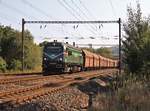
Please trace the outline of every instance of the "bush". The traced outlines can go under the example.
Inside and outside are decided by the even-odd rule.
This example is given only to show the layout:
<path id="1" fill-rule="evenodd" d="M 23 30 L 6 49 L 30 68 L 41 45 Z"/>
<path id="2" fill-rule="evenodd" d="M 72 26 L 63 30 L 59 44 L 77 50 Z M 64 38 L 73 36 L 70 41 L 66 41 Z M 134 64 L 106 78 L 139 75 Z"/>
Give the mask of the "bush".
<path id="1" fill-rule="evenodd" d="M 21 70 L 22 65 L 20 61 L 15 59 L 13 59 L 10 64 L 9 67 L 9 69 L 17 70 Z"/>
<path id="2" fill-rule="evenodd" d="M 97 96 L 96 97 L 91 111 L 149 111 L 150 107 L 150 83 L 142 81 L 137 80 L 137 81 L 130 79 L 132 80 L 129 80 L 122 83 L 127 84 L 122 87 L 118 88 L 118 91 L 108 92 L 110 93 L 109 95 L 105 93 L 100 94 Z"/>
<path id="3" fill-rule="evenodd" d="M 5 72 L 6 70 L 6 65 L 7 65 L 5 60 L 1 57 L 0 58 L 0 72 Z"/>

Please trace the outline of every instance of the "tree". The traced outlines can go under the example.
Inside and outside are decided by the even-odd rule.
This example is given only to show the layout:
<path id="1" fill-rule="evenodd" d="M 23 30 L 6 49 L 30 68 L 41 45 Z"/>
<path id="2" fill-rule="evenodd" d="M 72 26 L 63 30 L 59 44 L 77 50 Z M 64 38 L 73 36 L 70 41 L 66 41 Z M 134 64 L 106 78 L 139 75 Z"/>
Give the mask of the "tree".
<path id="1" fill-rule="evenodd" d="M 81 48 L 87 50 L 91 52 L 95 52 L 95 49 L 93 48 L 89 48 L 83 47 L 85 48 Z"/>
<path id="2" fill-rule="evenodd" d="M 35 44 L 33 44 L 31 45 L 30 43 L 30 47 L 26 47 L 25 52 L 25 62 L 24 60 L 25 64 L 25 68 L 28 69 L 33 69 L 38 66 L 41 66 L 42 62 L 42 52 L 40 47 Z M 25 44 L 28 45 L 29 45 L 29 44 Z"/>
<path id="3" fill-rule="evenodd" d="M 112 58 L 113 56 L 112 57 L 112 52 L 111 48 L 101 47 L 103 48 L 99 48 L 96 50 L 96 54 L 97 53 L 105 57 Z"/>
<path id="4" fill-rule="evenodd" d="M 5 60 L 1 57 L 0 58 L 0 72 L 5 72 L 6 70 L 6 65 L 7 65 Z"/>
<path id="5" fill-rule="evenodd" d="M 150 58 L 148 57 L 150 48 L 149 46 L 150 36 L 150 32 L 149 21 L 146 19 L 142 19 L 142 15 L 140 5 L 141 4 L 137 3 L 137 8 L 138 9 L 134 10 L 130 7 L 127 8 L 128 14 L 128 20 L 124 25 L 124 30 L 126 35 L 124 36 L 126 39 L 127 40 L 123 41 L 123 51 L 124 53 L 123 58 L 123 62 L 125 63 L 127 71 L 131 72 L 133 74 L 140 74 L 143 68 L 144 70 L 147 66 L 148 65 L 149 67 Z"/>
<path id="6" fill-rule="evenodd" d="M 21 47 L 20 47 L 21 45 L 20 36 L 18 36 L 19 34 L 19 32 L 10 28 L 11 27 L 4 27 L 3 30 L 1 41 L 1 51 L 2 49 L 1 54 L 1 56 L 5 59 L 8 64 L 11 63 L 9 62 L 13 60 L 11 59 L 21 59 Z"/>
<path id="7" fill-rule="evenodd" d="M 11 28 L 12 27 L 4 26 L 0 26 L 0 56 L 6 61 L 8 65 L 7 64 L 7 69 L 12 69 L 16 70 L 20 69 L 20 66 L 22 58 L 22 47 L 21 32 L 18 31 Z M 38 45 L 34 44 L 33 37 L 31 33 L 27 30 L 24 33 L 24 40 L 25 58 L 24 58 L 26 69 L 34 69 L 37 65 L 41 65 L 41 49 Z"/>
<path id="8" fill-rule="evenodd" d="M 48 42 L 49 41 L 45 41 L 39 44 L 40 47 L 44 47 Z"/>
<path id="9" fill-rule="evenodd" d="M 38 66 L 41 65 L 42 61 L 42 51 L 41 53 L 42 50 L 38 45 L 34 44 L 33 39 L 33 37 L 29 31 L 25 31 L 25 47 L 24 45 L 25 49 L 25 61 L 24 59 L 25 64 L 25 68 L 28 69 L 33 69 Z"/>
<path id="10" fill-rule="evenodd" d="M 9 68 L 15 70 L 21 70 L 22 66 L 21 61 L 13 59 L 10 63 Z"/>

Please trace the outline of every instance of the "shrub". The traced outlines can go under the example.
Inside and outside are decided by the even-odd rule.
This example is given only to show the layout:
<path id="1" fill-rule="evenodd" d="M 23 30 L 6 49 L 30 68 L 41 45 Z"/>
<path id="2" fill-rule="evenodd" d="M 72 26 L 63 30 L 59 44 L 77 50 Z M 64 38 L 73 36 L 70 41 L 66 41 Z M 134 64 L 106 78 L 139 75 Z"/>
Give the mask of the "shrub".
<path id="1" fill-rule="evenodd" d="M 22 66 L 21 62 L 19 60 L 13 59 L 10 64 L 9 67 L 9 69 L 17 70 L 21 70 L 21 66 Z"/>
<path id="2" fill-rule="evenodd" d="M 0 72 L 5 72 L 6 70 L 6 65 L 7 65 L 5 60 L 1 57 L 0 58 Z"/>
<path id="3" fill-rule="evenodd" d="M 98 95 L 93 103 L 93 107 L 91 111 L 149 111 L 150 107 L 150 84 L 146 82 L 137 81 L 135 82 L 127 81 L 125 86 L 120 88 L 119 87 L 118 91 L 110 92 L 108 93 L 113 93 L 109 95 L 105 93 L 103 93 Z"/>

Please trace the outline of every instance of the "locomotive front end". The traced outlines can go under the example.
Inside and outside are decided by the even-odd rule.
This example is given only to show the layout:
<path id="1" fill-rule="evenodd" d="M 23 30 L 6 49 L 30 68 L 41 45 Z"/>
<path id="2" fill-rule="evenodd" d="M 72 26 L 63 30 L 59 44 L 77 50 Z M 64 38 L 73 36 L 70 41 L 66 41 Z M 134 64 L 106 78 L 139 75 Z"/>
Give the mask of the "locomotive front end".
<path id="1" fill-rule="evenodd" d="M 42 65 L 43 69 L 43 72 L 49 72 L 60 71 L 58 72 L 63 71 L 64 67 L 64 54 L 63 56 L 64 52 L 63 54 L 64 51 L 63 44 L 58 42 L 49 42 L 51 43 L 47 43 L 44 47 L 43 52 L 43 61 Z"/>

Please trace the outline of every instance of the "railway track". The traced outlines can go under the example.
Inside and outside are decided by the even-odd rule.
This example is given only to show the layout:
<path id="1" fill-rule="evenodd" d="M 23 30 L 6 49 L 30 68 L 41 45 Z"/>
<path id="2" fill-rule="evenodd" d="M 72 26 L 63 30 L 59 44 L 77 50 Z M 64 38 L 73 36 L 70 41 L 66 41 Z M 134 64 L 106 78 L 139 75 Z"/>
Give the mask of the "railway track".
<path id="1" fill-rule="evenodd" d="M 6 76 L 4 77 L 9 76 L 24 76 L 28 75 L 26 76 L 32 75 L 33 76 L 38 75 L 42 75 L 42 73 L 40 72 L 26 72 L 28 73 L 22 72 L 24 73 L 18 72 L 20 73 L 0 73 L 0 76 Z"/>
<path id="2" fill-rule="evenodd" d="M 41 75 L 37 76 L 26 76 L 20 77 L 14 76 L 16 77 L 6 78 L 7 79 L 4 78 L 0 79 L 0 85 L 5 84 L 16 83 L 20 82 L 19 83 L 23 82 L 27 82 L 41 80 L 48 80 L 50 78 L 55 77 L 53 78 L 60 77 L 56 75 L 52 75 L 51 77 L 46 76 L 48 77 L 45 77 Z"/>
<path id="3" fill-rule="evenodd" d="M 0 85 L 6 84 L 15 83 L 27 82 L 40 80 L 40 81 L 44 80 L 48 80 L 49 78 L 54 77 L 55 78 L 56 77 L 60 78 L 59 77 L 61 78 L 62 77 L 66 78 L 64 77 L 72 77 L 72 75 L 76 76 L 78 76 L 81 74 L 82 75 L 84 73 L 90 73 L 90 71 L 86 72 L 83 72 L 77 73 L 77 75 L 76 74 L 76 73 L 69 75 L 67 74 L 60 74 L 59 76 L 57 75 L 51 75 L 50 77 L 48 76 L 44 77 L 46 76 L 38 75 L 32 75 L 24 76 L 24 75 L 19 77 L 17 76 L 16 76 L 5 78 L 0 79 Z"/>
<path id="4" fill-rule="evenodd" d="M 71 75 L 67 75 L 66 78 L 64 74 L 63 76 L 65 77 L 63 79 L 59 79 L 56 81 L 50 82 L 52 81 L 47 81 L 47 83 L 42 83 L 34 86 L 23 88 L 15 89 L 8 91 L 1 91 L 0 94 L 0 104 L 1 106 L 10 105 L 10 104 L 13 105 L 22 104 L 26 102 L 30 102 L 31 100 L 39 98 L 53 93 L 56 93 L 64 89 L 71 84 L 76 83 L 78 83 L 86 81 L 92 78 L 98 77 L 104 75 L 113 75 L 111 74 L 117 71 L 113 69 L 114 70 L 104 70 L 100 72 L 97 71 L 93 72 L 83 72 L 78 74 Z M 45 78 L 49 78 L 50 80 L 50 77 L 43 77 L 43 79 Z M 20 81 L 24 81 L 24 78 L 23 80 Z"/>

